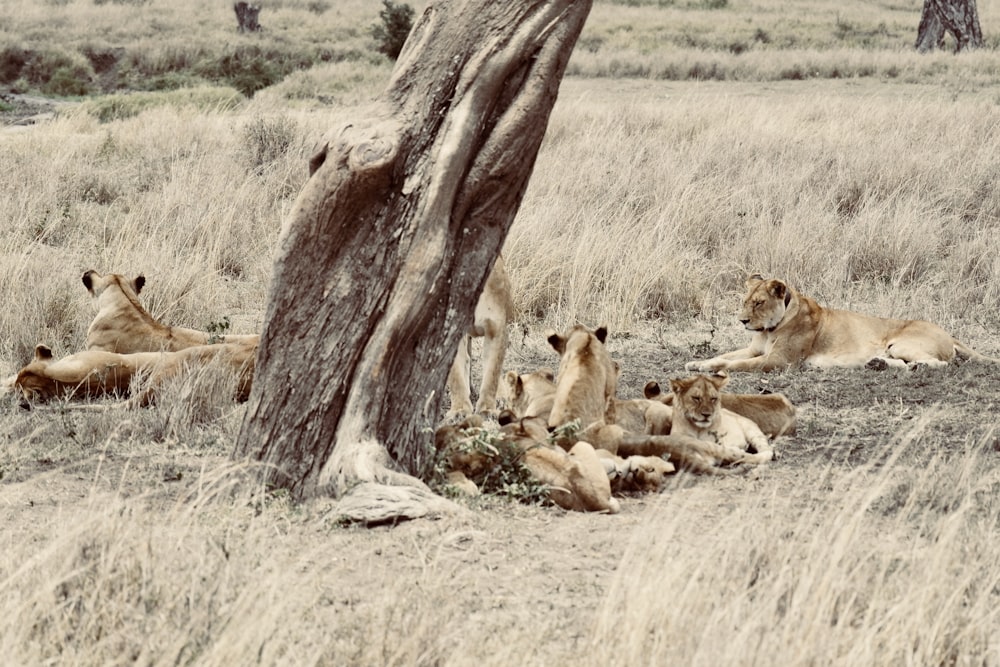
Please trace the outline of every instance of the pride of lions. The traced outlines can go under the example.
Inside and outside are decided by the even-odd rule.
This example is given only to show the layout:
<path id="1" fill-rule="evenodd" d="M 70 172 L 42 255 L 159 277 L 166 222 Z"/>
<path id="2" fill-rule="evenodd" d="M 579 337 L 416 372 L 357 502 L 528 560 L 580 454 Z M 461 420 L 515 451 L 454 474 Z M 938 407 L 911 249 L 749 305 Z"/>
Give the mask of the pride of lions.
<path id="1" fill-rule="evenodd" d="M 499 258 L 477 307 L 472 335 L 485 336 L 483 384 L 473 413 L 469 387 L 468 348 L 464 341 L 449 373 L 448 386 L 452 402 L 446 420 L 435 433 L 435 445 L 449 465 L 448 482 L 467 494 L 479 493 L 472 480 L 492 459 L 465 446 L 470 436 L 486 428 L 483 416 L 496 417 L 500 425 L 492 436 L 514 446 L 528 472 L 547 488 L 552 502 L 569 510 L 618 512 L 620 493 L 657 492 L 677 469 L 712 475 L 733 475 L 777 458 L 772 440 L 795 433 L 796 409 L 783 394 L 727 394 L 727 371 L 767 371 L 803 364 L 824 367 L 944 366 L 957 357 L 994 364 L 1000 361 L 971 350 L 935 324 L 926 321 L 886 319 L 823 307 L 780 280 L 751 275 L 739 320 L 754 334 L 749 347 L 685 365 L 700 374 L 670 380 L 670 392 L 663 392 L 654 380 L 646 384 L 643 398 L 621 399 L 616 395 L 620 368 L 606 349 L 607 329 L 576 326 L 564 334 L 548 331 L 547 340 L 560 359 L 558 373 L 547 367 L 522 374 L 502 371 L 507 322 L 511 314 L 510 282 Z M 234 400 L 246 400 L 253 380 L 258 335 L 220 336 L 157 322 L 138 301 L 146 279 L 87 271 L 81 278 L 98 311 L 88 330 L 85 350 L 56 360 L 46 345 L 36 345 L 33 360 L 4 382 L 2 390 L 18 392 L 25 403 L 127 395 L 124 401 L 85 404 L 85 409 L 105 410 L 139 408 L 153 403 L 166 380 L 206 367 L 216 367 L 233 380 Z"/>

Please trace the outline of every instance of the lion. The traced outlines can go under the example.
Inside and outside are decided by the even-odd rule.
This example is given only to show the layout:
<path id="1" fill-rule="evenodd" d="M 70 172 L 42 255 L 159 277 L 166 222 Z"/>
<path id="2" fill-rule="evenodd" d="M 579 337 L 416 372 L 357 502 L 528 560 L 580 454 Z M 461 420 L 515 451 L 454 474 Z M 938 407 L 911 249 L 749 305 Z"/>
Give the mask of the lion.
<path id="1" fill-rule="evenodd" d="M 557 428 L 574 421 L 580 422 L 581 430 L 571 437 L 557 438 L 557 443 L 565 449 L 582 440 L 625 459 L 634 456 L 665 457 L 671 464 L 696 472 L 719 475 L 732 473 L 719 465 L 757 462 L 751 455 L 717 443 L 703 441 L 684 434 L 658 435 L 644 417 L 642 431 L 627 429 L 617 422 L 619 401 L 616 396 L 619 369 L 604 345 L 608 332 L 603 326 L 593 331 L 577 324 L 566 336 L 551 332 L 547 335 L 548 342 L 561 356 L 555 398 L 548 420 L 549 428 Z M 653 411 L 658 414 L 669 408 L 655 402 L 649 402 Z"/>
<path id="2" fill-rule="evenodd" d="M 549 427 L 554 428 L 576 420 L 583 426 L 598 422 L 615 424 L 615 406 L 614 401 L 617 389 L 618 370 L 604 344 L 608 331 L 604 326 L 593 330 L 577 324 L 564 336 L 552 330 L 546 333 L 547 342 L 561 355 L 556 391 L 548 420 Z"/>
<path id="3" fill-rule="evenodd" d="M 500 428 L 499 437 L 520 450 L 523 463 L 534 479 L 547 487 L 550 500 L 566 510 L 617 513 L 620 509 L 619 503 L 611 494 L 611 483 L 605 468 L 592 446 L 585 442 L 579 442 L 569 452 L 548 443 L 548 432 L 544 418 L 535 417 L 511 421 Z M 460 444 L 470 429 L 482 428 L 482 419 L 474 415 L 457 424 L 444 425 L 435 432 L 435 444 L 439 451 L 446 451 L 449 483 L 467 494 L 478 495 L 478 487 L 468 478 L 478 476 L 493 463 L 492 458 L 480 451 L 469 451 Z"/>
<path id="4" fill-rule="evenodd" d="M 469 349 L 472 337 L 482 337 L 484 341 L 482 354 L 483 372 L 475 413 L 495 416 L 497 391 L 507 346 L 507 324 L 514 314 L 510 283 L 502 256 L 498 256 L 477 303 L 472 328 L 462 339 L 448 376 L 447 385 L 451 403 L 446 417 L 451 420 L 459 415 L 472 413 L 473 408 L 470 396 L 470 360 Z"/>
<path id="5" fill-rule="evenodd" d="M 500 392 L 502 400 L 511 411 L 519 417 L 536 416 L 548 418 L 554 401 L 556 388 L 554 371 L 550 368 L 544 367 L 532 372 L 521 374 L 509 370 L 504 374 Z"/>
<path id="6" fill-rule="evenodd" d="M 186 328 L 165 325 L 154 318 L 139 302 L 138 295 L 145 284 L 145 278 L 142 274 L 131 280 L 119 274 L 101 274 L 93 270 L 87 270 L 81 280 L 95 302 L 97 313 L 89 327 L 86 340 L 86 350 L 114 352 L 122 354 L 165 351 L 172 352 L 216 342 L 227 343 L 258 343 L 259 335 L 235 335 L 213 336 L 206 332 Z"/>
<path id="7" fill-rule="evenodd" d="M 728 382 L 729 378 L 725 376 L 696 375 L 688 378 L 671 380 L 671 387 L 674 397 L 673 403 L 674 415 L 671 434 L 689 436 L 698 440 L 712 442 L 724 447 L 730 448 L 739 453 L 740 462 L 751 463 L 761 463 L 774 460 L 775 454 L 768 438 L 752 420 L 722 407 L 721 390 Z M 751 454 L 742 455 L 749 450 L 753 450 Z"/>
<path id="8" fill-rule="evenodd" d="M 46 402 L 55 398 L 82 399 L 102 397 L 108 395 L 132 395 L 129 399 L 117 405 L 123 408 L 144 407 L 153 402 L 157 391 L 166 381 L 190 369 L 218 364 L 238 378 L 235 399 L 243 402 L 248 398 L 252 383 L 256 353 L 256 342 L 243 342 L 196 346 L 173 352 L 144 352 L 124 354 L 99 350 L 86 350 L 55 360 L 51 349 L 41 343 L 35 347 L 34 359 L 17 373 L 13 386 L 27 402 Z"/>
<path id="9" fill-rule="evenodd" d="M 721 396 L 722 408 L 751 419 L 770 438 L 796 434 L 796 408 L 787 397 L 780 393 L 760 394 L 738 394 L 723 392 Z M 645 398 L 663 403 L 668 406 L 672 405 L 675 395 L 671 392 L 663 392 L 656 381 L 651 380 L 646 383 L 643 391 Z"/>
<path id="10" fill-rule="evenodd" d="M 848 311 L 826 308 L 777 279 L 766 279 L 757 273 L 748 279 L 740 320 L 748 330 L 756 332 L 747 348 L 726 353 L 711 359 L 688 362 L 685 368 L 690 371 L 709 372 L 718 370 L 766 372 L 804 363 L 816 367 L 906 367 L 912 365 L 943 367 L 958 355 L 963 358 L 993 363 L 1000 361 L 971 350 L 937 325 L 923 320 L 886 319 Z"/>

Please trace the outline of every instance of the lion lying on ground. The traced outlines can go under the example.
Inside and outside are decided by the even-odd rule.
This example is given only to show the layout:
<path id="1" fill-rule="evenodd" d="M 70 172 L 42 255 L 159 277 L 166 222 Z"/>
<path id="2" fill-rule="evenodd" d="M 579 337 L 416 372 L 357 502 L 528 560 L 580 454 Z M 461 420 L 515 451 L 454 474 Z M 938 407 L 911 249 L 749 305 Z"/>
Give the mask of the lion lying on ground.
<path id="1" fill-rule="evenodd" d="M 608 332 L 602 327 L 593 331 L 577 325 L 565 337 L 553 332 L 548 335 L 549 342 L 561 355 L 555 398 L 548 422 L 549 428 L 557 428 L 575 420 L 579 420 L 582 430 L 569 441 L 556 440 L 563 447 L 582 440 L 623 458 L 634 456 L 666 457 L 675 466 L 707 474 L 730 474 L 730 470 L 719 466 L 744 463 L 759 463 L 762 458 L 717 443 L 703 441 L 685 434 L 658 435 L 648 432 L 653 429 L 648 425 L 640 432 L 627 430 L 616 422 L 616 395 L 618 370 L 604 344 Z M 650 401 L 654 411 L 663 411 L 667 406 Z"/>
<path id="2" fill-rule="evenodd" d="M 768 438 L 754 421 L 722 407 L 721 391 L 728 381 L 728 377 L 698 375 L 683 379 L 671 380 L 671 386 L 674 397 L 673 403 L 674 417 L 671 434 L 686 435 L 702 441 L 713 442 L 741 453 L 752 449 L 752 454 L 742 460 L 749 463 L 760 463 L 773 460 L 775 455 Z"/>
<path id="3" fill-rule="evenodd" d="M 33 361 L 20 370 L 14 379 L 13 388 L 20 391 L 26 401 L 43 402 L 58 398 L 81 399 L 131 394 L 131 398 L 116 406 L 124 408 L 143 407 L 155 400 L 156 393 L 167 380 L 194 369 L 216 365 L 237 378 L 235 399 L 242 401 L 248 399 L 253 377 L 256 353 L 256 342 L 250 341 L 239 343 L 224 343 L 191 347 L 175 352 L 147 352 L 124 354 L 95 350 L 80 352 L 55 360 L 50 349 L 44 345 L 36 345 Z"/>
<path id="4" fill-rule="evenodd" d="M 794 435 L 796 431 L 796 407 L 781 393 L 763 394 L 738 394 L 723 392 L 721 396 L 721 403 L 723 408 L 750 419 L 767 435 L 772 438 L 787 435 Z M 658 382 L 650 380 L 644 387 L 644 395 L 647 399 L 659 401 L 669 406 L 673 404 L 674 396 L 673 392 L 662 393 Z"/>
<path id="5" fill-rule="evenodd" d="M 533 478 L 548 488 L 549 498 L 556 504 L 568 510 L 616 513 L 620 508 L 618 501 L 612 497 L 610 480 L 604 465 L 592 446 L 585 442 L 579 442 L 568 452 L 547 442 L 548 433 L 544 419 L 538 417 L 514 421 L 503 426 L 498 434 L 500 438 L 520 451 L 523 463 Z M 449 469 L 448 482 L 465 493 L 478 494 L 478 489 L 470 478 L 479 476 L 487 466 L 494 465 L 494 458 L 479 450 L 471 451 L 462 445 L 471 429 L 482 429 L 482 419 L 473 416 L 458 424 L 442 426 L 435 432 L 435 446 L 446 453 Z"/>
<path id="6" fill-rule="evenodd" d="M 781 280 L 764 278 L 757 273 L 746 281 L 747 292 L 739 319 L 747 329 L 756 332 L 747 348 L 726 353 L 711 359 L 688 362 L 686 370 L 706 372 L 721 370 L 738 371 L 769 371 L 803 363 L 818 367 L 905 367 L 911 363 L 937 367 L 946 365 L 956 356 L 995 363 L 1000 361 L 977 353 L 961 343 L 936 324 L 920 320 L 886 319 L 848 311 L 824 308 L 812 299 L 799 293 Z"/>
<path id="7" fill-rule="evenodd" d="M 483 372 L 475 412 L 481 414 L 496 415 L 497 392 L 507 345 L 507 324 L 513 313 L 511 289 L 503 258 L 498 256 L 477 303 L 472 330 L 461 339 L 458 351 L 450 370 L 447 382 L 451 403 L 446 418 L 453 418 L 458 415 L 472 413 L 470 393 L 470 360 L 469 351 L 470 337 L 482 337 L 484 341 L 482 356 Z"/>
<path id="8" fill-rule="evenodd" d="M 215 343 L 257 343 L 259 335 L 235 335 L 213 336 L 206 332 L 180 327 L 168 326 L 156 320 L 139 302 L 138 295 L 145 284 L 145 277 L 140 275 L 130 280 L 119 274 L 102 275 L 91 269 L 83 274 L 82 281 L 95 302 L 97 313 L 88 330 L 86 345 L 87 350 L 100 350 L 125 354 L 142 352 L 177 351 L 190 347 Z"/>

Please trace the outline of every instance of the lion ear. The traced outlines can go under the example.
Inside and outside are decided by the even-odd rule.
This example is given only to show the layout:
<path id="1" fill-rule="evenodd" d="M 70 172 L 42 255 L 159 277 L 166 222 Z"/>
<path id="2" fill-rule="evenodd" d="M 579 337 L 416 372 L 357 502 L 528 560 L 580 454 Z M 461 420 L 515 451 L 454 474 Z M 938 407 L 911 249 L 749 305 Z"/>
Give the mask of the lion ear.
<path id="1" fill-rule="evenodd" d="M 555 382 L 555 375 L 554 370 L 548 367 L 544 367 L 537 370 L 541 376 L 550 382 Z"/>
<path id="2" fill-rule="evenodd" d="M 84 273 L 82 277 L 82 281 L 85 287 L 89 292 L 93 292 L 93 274 L 95 274 L 94 270 L 89 270 Z"/>
<path id="3" fill-rule="evenodd" d="M 748 277 L 745 284 L 748 288 L 759 283 L 763 281 L 764 279 L 762 275 L 758 273 L 754 273 Z"/>
<path id="4" fill-rule="evenodd" d="M 650 380 L 644 385 L 643 392 L 644 398 L 651 399 L 660 396 L 662 392 L 658 383 L 654 380 Z"/>
<path id="5" fill-rule="evenodd" d="M 145 284 L 145 276 L 141 274 L 135 278 L 133 282 L 133 289 L 136 295 L 140 293 Z"/>
<path id="6" fill-rule="evenodd" d="M 49 360 L 53 358 L 53 354 L 50 348 L 43 344 L 39 344 L 35 346 L 34 353 L 34 357 L 36 361 L 40 361 Z"/>
<path id="7" fill-rule="evenodd" d="M 558 353 L 562 355 L 565 350 L 565 338 L 552 330 L 549 330 L 546 334 L 546 339 L 550 345 Z"/>
<path id="8" fill-rule="evenodd" d="M 607 331 L 606 327 L 602 326 L 596 329 L 594 333 L 595 336 L 602 344 L 605 343 L 607 336 Z"/>
<path id="9" fill-rule="evenodd" d="M 519 379 L 518 375 L 515 371 L 509 370 L 504 374 L 504 380 L 506 384 L 513 388 L 516 384 Z"/>
<path id="10" fill-rule="evenodd" d="M 508 409 L 503 409 L 505 410 L 501 411 L 498 417 L 498 422 L 500 426 L 505 426 L 518 420 L 517 419 L 516 414 L 512 411 Z"/>
<path id="11" fill-rule="evenodd" d="M 776 279 L 772 279 L 767 286 L 769 293 L 777 299 L 784 299 L 787 293 L 787 285 L 783 282 Z"/>
<path id="12" fill-rule="evenodd" d="M 684 381 L 677 379 L 671 379 L 670 382 L 671 391 L 676 394 L 682 393 L 686 387 Z"/>

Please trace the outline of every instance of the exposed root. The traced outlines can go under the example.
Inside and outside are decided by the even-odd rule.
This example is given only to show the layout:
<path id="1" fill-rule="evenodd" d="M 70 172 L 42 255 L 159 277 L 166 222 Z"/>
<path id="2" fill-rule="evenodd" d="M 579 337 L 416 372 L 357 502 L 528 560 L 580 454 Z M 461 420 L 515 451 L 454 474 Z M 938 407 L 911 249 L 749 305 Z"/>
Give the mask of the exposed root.
<path id="1" fill-rule="evenodd" d="M 354 487 L 342 497 L 328 515 L 338 522 L 356 522 L 371 526 L 396 523 L 401 521 L 422 518 L 433 518 L 461 513 L 467 511 L 453 502 L 435 494 L 428 489 L 414 486 L 393 486 L 369 482 L 365 482 Z"/>

